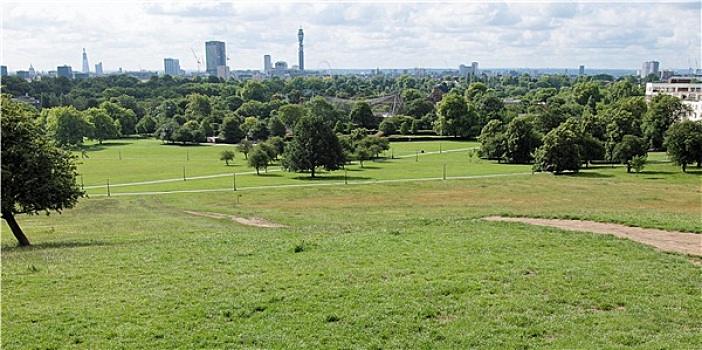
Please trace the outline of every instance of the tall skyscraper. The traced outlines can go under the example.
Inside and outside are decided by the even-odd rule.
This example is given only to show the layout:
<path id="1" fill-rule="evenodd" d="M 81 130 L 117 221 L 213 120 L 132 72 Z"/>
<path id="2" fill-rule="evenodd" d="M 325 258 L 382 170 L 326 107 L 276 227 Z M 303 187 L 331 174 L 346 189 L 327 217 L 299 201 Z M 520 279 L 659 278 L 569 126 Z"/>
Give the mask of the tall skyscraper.
<path id="1" fill-rule="evenodd" d="M 640 77 L 644 78 L 649 75 L 651 74 L 658 75 L 660 63 L 657 61 L 649 61 L 643 63 L 641 72 Z"/>
<path id="2" fill-rule="evenodd" d="M 303 42 L 304 36 L 303 29 L 300 27 L 297 34 L 298 38 L 299 48 L 299 54 L 298 52 L 299 58 L 299 62 L 298 66 L 300 71 L 304 71 L 304 53 Z"/>
<path id="3" fill-rule="evenodd" d="M 226 60 L 226 54 L 225 43 L 220 41 L 207 41 L 206 44 L 206 72 L 211 75 L 217 75 L 218 67 L 227 65 Z"/>
<path id="4" fill-rule="evenodd" d="M 270 75 L 271 73 L 272 65 L 271 56 L 269 55 L 264 55 L 264 75 Z"/>
<path id="5" fill-rule="evenodd" d="M 580 65 L 579 68 L 579 75 L 581 76 L 585 75 L 585 67 L 584 65 Z"/>
<path id="6" fill-rule="evenodd" d="M 83 48 L 82 59 L 82 72 L 85 73 L 89 73 L 89 65 L 87 55 L 85 48 Z"/>
<path id="7" fill-rule="evenodd" d="M 165 74 L 172 76 L 176 76 L 180 75 L 180 70 L 179 61 L 178 59 L 168 58 L 164 58 L 164 68 Z"/>
<path id="8" fill-rule="evenodd" d="M 102 76 L 103 74 L 103 67 L 102 62 L 98 62 L 100 63 L 95 64 L 95 74 L 98 76 Z"/>
<path id="9" fill-rule="evenodd" d="M 8 71 L 7 66 L 3 65 L 1 66 L 0 67 L 0 76 L 8 76 Z"/>

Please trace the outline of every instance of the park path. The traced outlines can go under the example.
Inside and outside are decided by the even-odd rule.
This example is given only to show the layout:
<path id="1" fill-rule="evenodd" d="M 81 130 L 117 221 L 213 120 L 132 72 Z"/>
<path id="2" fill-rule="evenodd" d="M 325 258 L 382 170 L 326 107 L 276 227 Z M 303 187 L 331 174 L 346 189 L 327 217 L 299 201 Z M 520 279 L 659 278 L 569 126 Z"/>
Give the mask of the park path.
<path id="1" fill-rule="evenodd" d="M 504 217 L 492 216 L 483 218 L 484 220 L 497 221 L 517 222 L 535 225 L 553 227 L 566 230 L 597 233 L 600 234 L 611 234 L 615 236 L 628 239 L 652 246 L 662 251 L 674 252 L 698 256 L 702 256 L 702 234 L 698 234 L 685 232 L 671 231 L 634 227 L 611 223 L 603 223 L 591 221 L 576 220 L 544 219 L 512 217 Z"/>

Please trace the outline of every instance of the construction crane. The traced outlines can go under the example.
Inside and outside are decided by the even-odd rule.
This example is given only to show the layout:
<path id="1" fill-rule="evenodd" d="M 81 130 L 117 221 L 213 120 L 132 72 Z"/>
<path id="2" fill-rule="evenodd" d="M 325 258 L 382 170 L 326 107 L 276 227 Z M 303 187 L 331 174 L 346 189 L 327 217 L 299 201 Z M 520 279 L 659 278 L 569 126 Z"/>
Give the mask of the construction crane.
<path id="1" fill-rule="evenodd" d="M 201 62 L 201 58 L 197 56 L 193 48 L 191 48 L 191 50 L 195 59 L 196 59 L 198 67 L 197 70 L 198 75 L 200 74 Z"/>

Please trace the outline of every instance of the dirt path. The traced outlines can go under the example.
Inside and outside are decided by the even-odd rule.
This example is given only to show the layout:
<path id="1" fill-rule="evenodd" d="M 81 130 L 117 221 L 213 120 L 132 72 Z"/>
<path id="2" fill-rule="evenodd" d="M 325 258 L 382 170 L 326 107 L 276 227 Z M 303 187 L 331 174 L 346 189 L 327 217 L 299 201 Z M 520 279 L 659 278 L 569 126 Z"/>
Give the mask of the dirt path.
<path id="1" fill-rule="evenodd" d="M 226 218 L 237 222 L 246 225 L 258 227 L 275 228 L 286 227 L 286 226 L 270 222 L 264 219 L 258 218 L 251 218 L 249 219 L 237 217 L 236 216 L 217 213 L 203 212 L 187 211 L 183 212 L 193 215 L 203 216 L 217 219 Z"/>
<path id="2" fill-rule="evenodd" d="M 534 225 L 554 227 L 567 230 L 598 233 L 603 234 L 611 234 L 621 238 L 625 238 L 649 245 L 663 251 L 674 252 L 699 256 L 702 256 L 702 234 L 698 234 L 654 229 L 648 229 L 609 223 L 602 223 L 590 221 L 549 219 L 544 219 L 501 217 L 485 217 L 484 220 L 497 221 L 520 222 Z"/>

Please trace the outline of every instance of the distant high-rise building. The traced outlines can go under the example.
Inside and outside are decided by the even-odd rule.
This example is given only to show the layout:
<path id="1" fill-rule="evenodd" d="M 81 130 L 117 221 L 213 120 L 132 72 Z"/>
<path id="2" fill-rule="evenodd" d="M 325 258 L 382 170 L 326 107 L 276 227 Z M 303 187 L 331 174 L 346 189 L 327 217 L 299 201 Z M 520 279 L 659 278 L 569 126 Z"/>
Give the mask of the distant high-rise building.
<path id="1" fill-rule="evenodd" d="M 579 75 L 581 76 L 585 75 L 585 67 L 584 65 L 580 65 L 579 68 Z"/>
<path id="2" fill-rule="evenodd" d="M 23 79 L 30 79 L 30 75 L 28 71 L 23 70 L 19 70 L 14 74 L 19 77 Z"/>
<path id="3" fill-rule="evenodd" d="M 30 66 L 28 70 L 29 76 L 30 78 L 34 78 L 36 76 L 36 72 L 32 64 L 30 64 Z"/>
<path id="4" fill-rule="evenodd" d="M 87 55 L 85 48 L 83 48 L 82 59 L 82 72 L 85 73 L 89 73 L 89 65 Z"/>
<path id="5" fill-rule="evenodd" d="M 177 76 L 180 75 L 180 68 L 179 61 L 178 59 L 168 58 L 164 58 L 164 68 L 165 74 L 173 76 Z"/>
<path id="6" fill-rule="evenodd" d="M 226 66 L 226 52 L 225 43 L 220 41 L 207 41 L 206 44 L 206 72 L 211 75 L 217 75 L 219 65 L 220 66 Z"/>
<path id="7" fill-rule="evenodd" d="M 63 76 L 69 78 L 69 79 L 73 79 L 73 74 L 72 67 L 67 65 L 63 65 L 65 66 L 58 66 L 57 69 L 57 76 L 59 77 Z"/>
<path id="8" fill-rule="evenodd" d="M 272 67 L 271 55 L 264 55 L 264 75 L 270 75 Z"/>
<path id="9" fill-rule="evenodd" d="M 8 73 L 7 66 L 3 65 L 1 66 L 0 67 L 0 76 L 8 76 Z"/>
<path id="10" fill-rule="evenodd" d="M 461 64 L 459 67 L 459 73 L 461 76 L 476 75 L 478 74 L 478 62 L 472 62 L 470 66 L 465 66 L 467 65 Z"/>
<path id="11" fill-rule="evenodd" d="M 98 62 L 100 63 L 95 64 L 95 74 L 98 76 L 102 76 L 104 74 L 103 71 L 103 67 L 102 62 Z"/>
<path id="12" fill-rule="evenodd" d="M 298 56 L 299 62 L 298 67 L 300 71 L 304 71 L 304 53 L 303 42 L 304 36 L 303 29 L 300 27 L 297 34 L 298 38 L 299 48 Z"/>
<path id="13" fill-rule="evenodd" d="M 652 74 L 657 75 L 659 74 L 659 70 L 660 64 L 658 61 L 648 61 L 643 63 L 641 72 L 640 77 L 644 78 L 649 75 Z"/>

